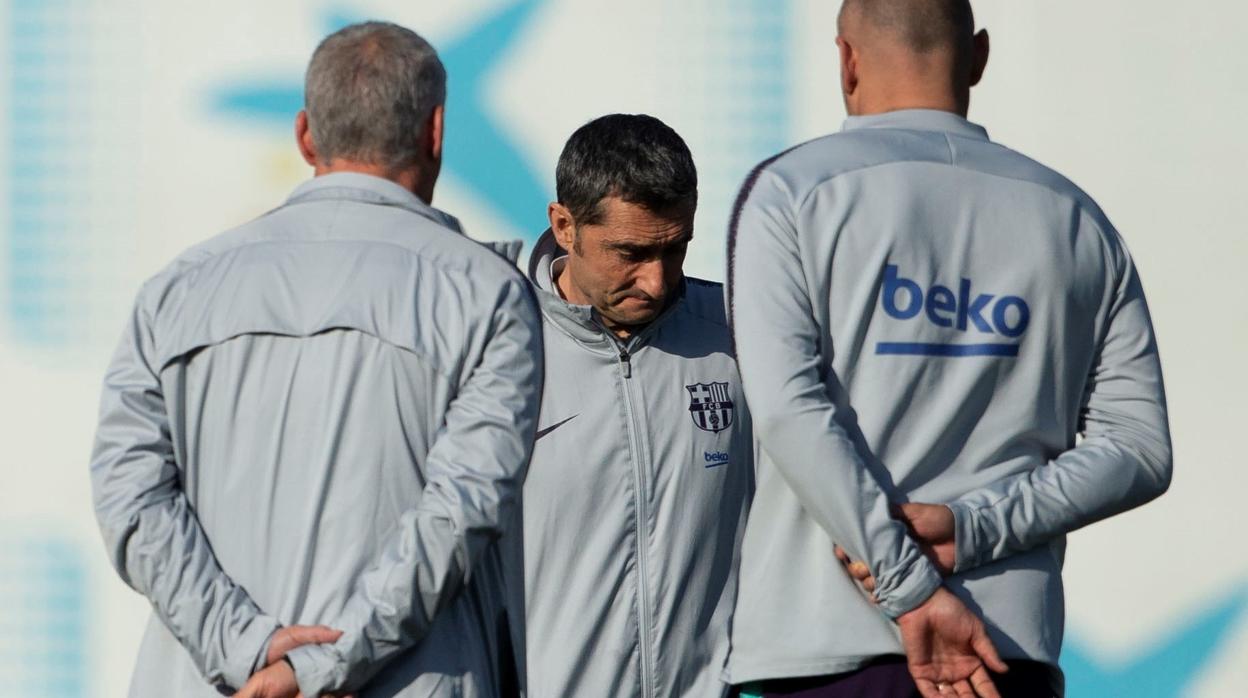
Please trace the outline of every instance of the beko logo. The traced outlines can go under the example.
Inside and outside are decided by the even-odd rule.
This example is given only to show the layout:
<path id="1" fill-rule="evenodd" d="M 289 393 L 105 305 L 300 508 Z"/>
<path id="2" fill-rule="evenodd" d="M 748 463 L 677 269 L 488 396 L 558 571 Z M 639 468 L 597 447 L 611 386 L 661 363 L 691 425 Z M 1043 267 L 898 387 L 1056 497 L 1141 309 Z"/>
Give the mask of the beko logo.
<path id="1" fill-rule="evenodd" d="M 916 320 L 925 321 L 937 327 L 959 332 L 992 335 L 1012 342 L 968 343 L 955 341 L 936 343 L 896 342 L 879 342 L 876 347 L 876 354 L 943 356 L 993 356 L 1016 357 L 1021 339 L 1030 324 L 1031 310 L 1021 296 L 975 293 L 972 279 L 960 278 L 956 292 L 948 286 L 933 284 L 926 291 L 917 281 L 901 276 L 898 266 L 890 264 L 885 267 L 884 280 L 880 295 L 880 303 L 886 315 L 899 320 Z"/>

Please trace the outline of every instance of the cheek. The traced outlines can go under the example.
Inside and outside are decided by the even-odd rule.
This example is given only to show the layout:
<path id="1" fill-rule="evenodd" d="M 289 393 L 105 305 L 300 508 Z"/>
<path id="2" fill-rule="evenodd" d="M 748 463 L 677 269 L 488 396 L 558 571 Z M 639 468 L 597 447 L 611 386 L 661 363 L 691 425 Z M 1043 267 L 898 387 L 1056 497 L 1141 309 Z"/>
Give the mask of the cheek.
<path id="1" fill-rule="evenodd" d="M 601 276 L 602 288 L 606 290 L 609 295 L 624 293 L 633 288 L 635 284 L 635 266 L 616 263 L 604 268 Z"/>

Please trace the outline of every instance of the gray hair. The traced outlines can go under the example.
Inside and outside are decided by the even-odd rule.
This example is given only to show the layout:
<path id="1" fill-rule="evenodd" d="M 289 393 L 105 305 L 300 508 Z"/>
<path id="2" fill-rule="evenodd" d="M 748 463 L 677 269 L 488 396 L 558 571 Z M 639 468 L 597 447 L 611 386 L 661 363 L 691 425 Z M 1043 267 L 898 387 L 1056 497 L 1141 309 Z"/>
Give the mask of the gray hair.
<path id="1" fill-rule="evenodd" d="M 391 170 L 407 167 L 418 161 L 421 134 L 434 108 L 445 103 L 446 72 L 433 47 L 415 32 L 391 23 L 373 21 L 348 26 L 326 37 L 314 52 L 305 77 L 305 105 L 312 137 L 320 157 L 325 161 L 343 159 L 383 166 Z"/>

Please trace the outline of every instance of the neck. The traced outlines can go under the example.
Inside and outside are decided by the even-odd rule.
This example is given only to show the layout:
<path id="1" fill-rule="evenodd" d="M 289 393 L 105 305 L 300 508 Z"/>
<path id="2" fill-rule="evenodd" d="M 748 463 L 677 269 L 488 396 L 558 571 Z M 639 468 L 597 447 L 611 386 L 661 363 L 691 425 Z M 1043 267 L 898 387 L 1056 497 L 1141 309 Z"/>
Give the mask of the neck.
<path id="1" fill-rule="evenodd" d="M 962 80 L 957 80 L 952 64 L 946 61 L 933 60 L 928 62 L 895 59 L 883 62 L 858 83 L 857 93 L 847 98 L 847 109 L 854 115 L 868 116 L 906 109 L 927 109 L 949 112 L 965 118 L 969 110 L 970 87 Z"/>
<path id="2" fill-rule="evenodd" d="M 856 116 L 869 116 L 904 110 L 922 109 L 948 112 L 966 118 L 969 112 L 969 106 L 966 102 L 951 98 L 898 97 L 894 98 L 869 101 L 852 110 L 851 115 Z"/>
<path id="3" fill-rule="evenodd" d="M 342 172 L 348 172 L 371 175 L 391 181 L 411 192 L 426 204 L 431 204 L 434 185 L 432 178 L 426 177 L 418 166 L 395 170 L 374 164 L 339 159 L 315 165 L 314 176 L 320 176 Z"/>

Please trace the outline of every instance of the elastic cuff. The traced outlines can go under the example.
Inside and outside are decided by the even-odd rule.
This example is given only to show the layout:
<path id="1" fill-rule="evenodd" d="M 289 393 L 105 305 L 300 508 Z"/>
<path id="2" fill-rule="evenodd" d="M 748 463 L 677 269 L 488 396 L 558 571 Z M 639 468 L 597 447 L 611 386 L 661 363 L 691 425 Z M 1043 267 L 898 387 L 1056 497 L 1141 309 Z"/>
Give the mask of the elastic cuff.
<path id="1" fill-rule="evenodd" d="M 959 574 L 976 567 L 980 565 L 976 535 L 977 530 L 975 509 L 969 505 L 962 503 L 955 502 L 946 505 L 954 515 L 955 541 L 955 560 L 954 573 Z"/>
<path id="2" fill-rule="evenodd" d="M 895 619 L 925 602 L 942 584 L 941 575 L 934 565 L 924 556 L 920 555 L 900 583 L 885 597 L 879 599 L 878 607 L 888 616 Z"/>
<path id="3" fill-rule="evenodd" d="M 303 645 L 293 649 L 285 655 L 294 669 L 299 690 L 305 698 L 318 698 L 322 693 L 341 688 L 336 670 L 338 658 L 324 645 Z"/>
<path id="4" fill-rule="evenodd" d="M 264 641 L 259 651 L 256 656 L 251 670 L 253 674 L 264 668 L 267 664 L 268 653 L 274 637 L 276 633 L 281 627 L 280 623 L 269 635 Z"/>
<path id="5" fill-rule="evenodd" d="M 277 619 L 266 615 L 257 615 L 250 621 L 242 632 L 233 640 L 223 668 L 222 675 L 227 684 L 236 690 L 242 687 L 258 669 L 264 666 L 270 639 L 280 625 Z"/>

